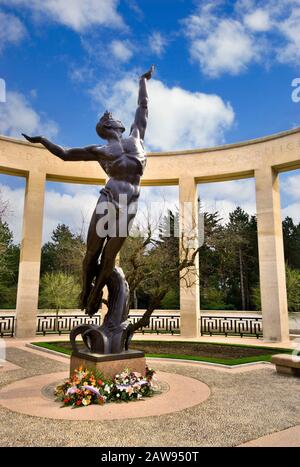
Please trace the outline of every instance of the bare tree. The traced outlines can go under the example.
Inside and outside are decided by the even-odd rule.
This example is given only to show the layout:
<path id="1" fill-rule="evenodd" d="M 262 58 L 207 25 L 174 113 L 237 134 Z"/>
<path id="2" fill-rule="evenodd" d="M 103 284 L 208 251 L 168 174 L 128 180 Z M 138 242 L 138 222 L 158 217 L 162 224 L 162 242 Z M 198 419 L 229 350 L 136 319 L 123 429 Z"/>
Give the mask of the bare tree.
<path id="1" fill-rule="evenodd" d="M 0 222 L 1 226 L 5 224 L 6 217 L 9 211 L 9 201 L 4 199 L 3 194 L 0 189 Z M 6 237 L 5 235 L 0 235 L 0 267 L 2 270 L 3 269 L 4 257 L 3 255 L 7 248 L 7 244 Z M 2 268 L 1 267 L 2 264 Z"/>
<path id="2" fill-rule="evenodd" d="M 144 216 L 147 221 L 143 226 L 136 225 L 134 235 L 129 237 L 121 252 L 120 259 L 120 265 L 124 269 L 130 289 L 131 298 L 138 288 L 146 289 L 149 299 L 149 303 L 146 310 L 143 315 L 133 326 L 133 332 L 148 325 L 152 314 L 156 309 L 160 308 L 163 300 L 170 289 L 171 284 L 179 283 L 183 283 L 185 287 L 190 288 L 199 280 L 197 255 L 200 247 L 198 243 L 198 233 L 193 227 L 189 232 L 185 229 L 171 228 L 171 237 L 177 239 L 172 242 L 165 241 L 157 234 L 157 225 L 160 226 L 164 218 L 162 213 L 154 219 L 149 206 Z M 178 210 L 177 209 L 176 221 L 180 224 L 182 223 L 179 217 Z M 180 230 L 179 236 L 177 231 Z"/>
<path id="3" fill-rule="evenodd" d="M 7 218 L 6 217 L 9 213 L 9 201 L 5 199 L 4 200 L 3 194 L 0 188 L 0 220 L 3 221 Z"/>

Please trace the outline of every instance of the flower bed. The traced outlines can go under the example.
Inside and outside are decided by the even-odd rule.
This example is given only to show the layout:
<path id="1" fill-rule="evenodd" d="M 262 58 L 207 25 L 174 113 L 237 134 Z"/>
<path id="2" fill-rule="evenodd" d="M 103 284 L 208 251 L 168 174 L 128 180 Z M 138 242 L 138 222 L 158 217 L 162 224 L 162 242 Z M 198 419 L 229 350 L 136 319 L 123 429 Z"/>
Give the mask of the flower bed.
<path id="1" fill-rule="evenodd" d="M 132 372 L 127 368 L 121 373 L 116 375 L 113 379 L 105 380 L 99 372 L 81 368 L 75 370 L 73 376 L 55 389 L 55 394 L 56 400 L 63 403 L 62 407 L 69 406 L 74 408 L 96 404 L 101 405 L 111 402 L 132 401 L 141 399 L 144 397 L 151 397 L 156 390 L 155 379 L 156 381 L 155 371 L 146 367 L 146 373 L 145 377 L 136 372 Z"/>

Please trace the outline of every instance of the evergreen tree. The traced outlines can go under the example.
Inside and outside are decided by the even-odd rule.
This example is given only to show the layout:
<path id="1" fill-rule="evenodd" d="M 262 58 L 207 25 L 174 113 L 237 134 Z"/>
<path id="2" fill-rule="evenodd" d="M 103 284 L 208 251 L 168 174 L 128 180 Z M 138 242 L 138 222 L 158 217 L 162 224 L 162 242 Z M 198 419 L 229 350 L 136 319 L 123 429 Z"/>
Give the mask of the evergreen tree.
<path id="1" fill-rule="evenodd" d="M 229 214 L 229 221 L 226 226 L 225 234 L 225 238 L 229 255 L 228 262 L 228 271 L 229 299 L 234 303 L 236 307 L 244 310 L 251 309 L 251 282 L 254 276 L 258 276 L 258 262 L 257 239 L 257 232 L 256 221 L 254 217 L 250 218 L 248 214 L 238 206 L 233 212 Z"/>
<path id="2" fill-rule="evenodd" d="M 225 309 L 229 306 L 226 303 L 226 277 L 224 265 L 223 238 L 223 227 L 221 223 L 221 219 L 218 212 L 210 213 L 204 211 L 204 242 L 199 251 L 200 294 L 200 299 L 201 309 Z"/>
<path id="3" fill-rule="evenodd" d="M 300 269 L 300 224 L 295 225 L 291 217 L 286 217 L 283 221 L 282 225 L 283 229 L 283 236 L 284 248 L 285 260 L 288 265 L 292 268 Z"/>
<path id="4" fill-rule="evenodd" d="M 82 262 L 85 252 L 86 246 L 81 236 L 73 234 L 68 226 L 64 224 L 59 224 L 53 232 L 51 237 L 51 241 L 44 244 L 42 248 L 41 265 L 41 276 L 47 272 L 61 272 L 67 274 L 71 274 L 75 276 L 79 279 L 81 278 Z"/>
<path id="5" fill-rule="evenodd" d="M 0 308 L 15 308 L 16 300 L 16 293 L 18 276 L 19 260 L 19 255 L 20 253 L 19 246 L 13 243 L 13 234 L 6 221 L 5 221 L 0 218 Z"/>
<path id="6" fill-rule="evenodd" d="M 156 248 L 157 248 L 157 256 L 163 258 L 168 258 L 169 263 L 169 267 L 174 268 L 174 272 L 178 268 L 179 260 L 179 238 L 178 234 L 179 230 L 179 215 L 178 211 L 174 213 L 169 209 L 168 212 L 163 218 L 159 227 L 159 237 Z M 162 309 L 180 309 L 180 293 L 179 274 L 175 273 L 173 276 L 172 281 L 169 285 L 168 291 L 162 301 Z"/>

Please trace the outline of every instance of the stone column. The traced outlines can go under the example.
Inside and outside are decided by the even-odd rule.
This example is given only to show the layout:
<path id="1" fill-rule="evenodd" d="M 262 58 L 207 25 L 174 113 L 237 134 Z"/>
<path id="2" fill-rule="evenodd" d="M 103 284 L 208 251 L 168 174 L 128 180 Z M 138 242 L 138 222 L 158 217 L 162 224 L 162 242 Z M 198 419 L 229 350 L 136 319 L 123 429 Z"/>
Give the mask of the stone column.
<path id="1" fill-rule="evenodd" d="M 263 320 L 263 333 L 265 341 L 284 341 L 289 339 L 289 327 L 286 288 L 285 265 L 283 245 L 282 223 L 280 205 L 279 176 L 270 166 L 266 168 L 261 168 L 255 171 L 256 185 L 256 196 L 257 216 L 259 259 L 261 299 Z"/>
<path id="2" fill-rule="evenodd" d="M 36 320 L 38 304 L 39 283 L 40 273 L 40 265 L 42 234 L 45 184 L 46 175 L 36 170 L 31 170 L 27 179 L 23 219 L 23 228 L 20 257 L 16 313 L 17 322 L 16 325 L 16 337 L 33 337 L 36 333 Z"/>
<path id="3" fill-rule="evenodd" d="M 186 280 L 180 280 L 180 315 L 181 323 L 180 325 L 182 337 L 198 337 L 200 333 L 200 308 L 199 291 L 198 270 L 198 256 L 195 262 L 196 270 L 185 275 Z M 181 177 L 179 180 L 179 211 L 180 233 L 180 252 L 181 258 L 184 256 L 183 251 L 187 247 L 183 244 L 185 240 L 182 236 L 182 232 L 186 232 L 188 237 L 191 228 L 198 228 L 197 187 L 194 177 Z M 187 286 L 186 281 L 191 284 L 191 286 Z M 191 248 L 190 252 L 194 251 Z"/>

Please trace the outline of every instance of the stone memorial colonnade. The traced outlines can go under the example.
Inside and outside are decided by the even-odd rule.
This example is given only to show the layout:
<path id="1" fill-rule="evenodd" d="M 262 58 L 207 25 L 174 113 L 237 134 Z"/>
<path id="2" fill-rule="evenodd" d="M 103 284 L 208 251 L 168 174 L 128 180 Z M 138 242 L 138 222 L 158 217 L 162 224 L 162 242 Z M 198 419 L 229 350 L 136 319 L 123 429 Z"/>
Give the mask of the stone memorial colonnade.
<path id="1" fill-rule="evenodd" d="M 180 207 L 185 202 L 193 203 L 196 213 L 197 193 L 197 184 L 203 182 L 223 181 L 251 177 L 255 177 L 256 185 L 256 199 L 258 230 L 259 260 L 264 336 L 265 340 L 283 341 L 289 338 L 283 243 L 281 221 L 279 183 L 278 172 L 293 169 L 300 168 L 300 127 L 282 133 L 244 142 L 211 148 L 148 154 L 148 161 L 141 185 L 178 185 Z M 35 334 L 38 297 L 45 185 L 46 180 L 66 182 L 96 184 L 104 184 L 106 176 L 97 162 L 64 162 L 52 155 L 41 146 L 6 137 L 0 137 L 0 173 L 26 176 L 26 187 L 17 300 L 17 323 L 16 336 L 21 337 L 29 337 Z M 188 289 L 181 286 L 180 296 L 181 334 L 185 337 L 196 337 L 199 333 L 199 320 L 200 314 L 198 284 Z M 180 216 L 184 224 L 185 219 Z"/>

